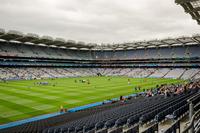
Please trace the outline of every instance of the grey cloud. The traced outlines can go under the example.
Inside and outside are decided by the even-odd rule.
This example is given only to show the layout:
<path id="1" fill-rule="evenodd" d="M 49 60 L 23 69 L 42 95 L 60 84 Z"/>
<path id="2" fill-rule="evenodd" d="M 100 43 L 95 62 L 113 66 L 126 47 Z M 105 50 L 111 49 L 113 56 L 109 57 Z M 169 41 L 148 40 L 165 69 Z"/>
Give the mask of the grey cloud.
<path id="1" fill-rule="evenodd" d="M 137 40 L 146 40 L 158 38 L 163 38 L 176 36 L 189 35 L 199 33 L 200 27 L 190 16 L 184 12 L 182 8 L 174 3 L 174 0 L 136 0 L 66 0 L 16 0 L 1 0 L 0 11 L 0 27 L 4 28 L 7 30 L 18 30 L 27 33 L 36 33 L 40 35 L 49 35 L 55 37 L 61 37 L 66 39 L 71 39 L 79 41 L 102 43 L 119 43 Z"/>

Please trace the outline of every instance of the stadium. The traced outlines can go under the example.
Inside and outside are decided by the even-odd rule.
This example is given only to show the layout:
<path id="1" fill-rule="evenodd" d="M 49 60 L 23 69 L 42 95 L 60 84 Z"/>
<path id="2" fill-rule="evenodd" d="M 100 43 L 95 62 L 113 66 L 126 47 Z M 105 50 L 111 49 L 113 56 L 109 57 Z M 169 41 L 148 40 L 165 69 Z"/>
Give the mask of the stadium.
<path id="1" fill-rule="evenodd" d="M 6 30 L 2 28 L 0 32 L 0 133 L 157 133 L 172 133 L 181 132 L 200 133 L 200 39 L 200 34 L 162 39 L 157 39 L 115 44 L 106 44 L 86 43 L 81 41 L 67 40 L 60 38 L 54 38 L 50 36 L 41 36 L 31 33 L 25 33 L 15 30 Z M 200 24 L 200 0 L 176 0 L 176 4 L 182 6 L 185 12 L 189 14 Z"/>

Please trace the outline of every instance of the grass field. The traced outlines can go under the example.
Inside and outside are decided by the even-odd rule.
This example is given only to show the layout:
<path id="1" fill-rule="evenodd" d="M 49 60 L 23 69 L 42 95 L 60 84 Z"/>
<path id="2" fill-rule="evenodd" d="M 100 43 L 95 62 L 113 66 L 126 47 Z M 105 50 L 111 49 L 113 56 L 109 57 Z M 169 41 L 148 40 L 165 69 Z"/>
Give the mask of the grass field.
<path id="1" fill-rule="evenodd" d="M 78 106 L 96 102 L 118 97 L 121 95 L 128 95 L 134 93 L 138 93 L 133 91 L 134 86 L 141 86 L 142 89 L 148 89 L 154 87 L 158 84 L 169 83 L 167 84 L 174 83 L 179 83 L 184 81 L 182 80 L 172 79 L 168 79 L 146 78 L 148 79 L 140 78 L 130 78 L 131 84 L 132 85 L 128 85 L 128 77 L 112 77 L 109 82 L 108 77 L 86 77 L 84 78 L 66 78 L 51 80 L 53 79 L 39 80 L 31 80 L 9 81 L 6 83 L 0 82 L 0 124 L 2 124 L 39 115 L 55 112 L 59 110 L 60 104 L 67 108 L 77 107 Z M 78 83 L 80 82 L 75 83 L 75 80 L 79 81 L 81 79 L 89 79 L 91 84 L 83 83 Z M 48 85 L 39 85 L 35 84 L 35 82 L 46 81 L 50 84 Z"/>

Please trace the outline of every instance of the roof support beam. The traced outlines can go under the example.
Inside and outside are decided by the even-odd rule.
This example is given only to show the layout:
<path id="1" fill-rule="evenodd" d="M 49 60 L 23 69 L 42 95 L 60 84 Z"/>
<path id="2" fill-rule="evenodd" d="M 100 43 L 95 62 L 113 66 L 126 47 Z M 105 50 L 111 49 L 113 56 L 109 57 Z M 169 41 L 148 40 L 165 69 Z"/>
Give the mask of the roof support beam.
<path id="1" fill-rule="evenodd" d="M 200 23 L 200 0 L 175 0 L 175 2 L 183 7 L 186 13 L 189 13 L 192 17 L 192 19 L 196 20 L 199 25 Z"/>

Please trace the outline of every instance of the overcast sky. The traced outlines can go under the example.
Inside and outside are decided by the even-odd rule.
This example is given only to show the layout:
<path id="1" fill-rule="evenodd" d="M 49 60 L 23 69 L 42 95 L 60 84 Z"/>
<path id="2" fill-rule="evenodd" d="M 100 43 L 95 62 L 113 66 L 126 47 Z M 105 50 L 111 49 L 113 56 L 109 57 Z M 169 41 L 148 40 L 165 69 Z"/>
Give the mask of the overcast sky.
<path id="1" fill-rule="evenodd" d="M 119 43 L 143 40 L 147 40 L 186 35 L 192 35 L 200 32 L 200 26 L 192 19 L 190 15 L 185 13 L 182 7 L 175 4 L 173 0 L 0 0 L 0 28 L 4 28 L 6 30 L 17 30 L 26 33 L 35 33 L 41 36 L 46 35 L 52 36 L 53 38 L 60 37 L 67 40 L 69 39 L 79 41 L 83 41 L 87 43 L 93 42 L 96 43 Z"/>

